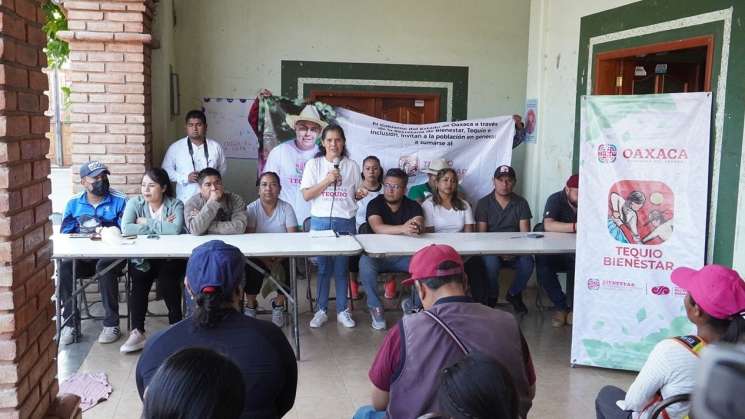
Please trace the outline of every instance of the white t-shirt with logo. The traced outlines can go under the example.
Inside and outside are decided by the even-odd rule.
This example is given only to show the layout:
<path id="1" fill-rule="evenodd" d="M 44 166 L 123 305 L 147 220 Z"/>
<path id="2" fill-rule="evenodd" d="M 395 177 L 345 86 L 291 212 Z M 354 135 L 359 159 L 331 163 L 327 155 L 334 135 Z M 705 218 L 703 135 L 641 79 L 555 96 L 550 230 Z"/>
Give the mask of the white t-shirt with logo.
<path id="1" fill-rule="evenodd" d="M 296 145 L 294 140 L 289 140 L 280 144 L 271 150 L 264 168 L 265 172 L 269 171 L 277 173 L 280 176 L 281 190 L 279 198 L 292 205 L 298 220 L 301 224 L 310 214 L 310 203 L 304 200 L 300 191 L 300 185 L 303 175 L 304 168 L 308 160 L 312 159 L 319 150 L 316 146 L 309 150 L 300 150 Z"/>
<path id="2" fill-rule="evenodd" d="M 334 217 L 350 219 L 356 216 L 358 206 L 354 198 L 356 192 L 361 186 L 360 168 L 356 162 L 345 157 L 341 160 L 340 165 L 341 182 L 337 182 L 335 190 L 333 184 L 328 186 L 319 196 L 311 200 L 311 215 L 315 217 Z M 317 185 L 334 167 L 333 162 L 328 161 L 325 157 L 320 157 L 307 161 L 299 189 L 305 189 Z M 333 213 L 331 213 L 332 207 L 333 201 Z"/>
<path id="3" fill-rule="evenodd" d="M 431 196 L 422 203 L 422 208 L 425 218 L 425 227 L 434 227 L 434 232 L 439 233 L 447 233 L 462 232 L 466 224 L 475 224 L 472 210 L 467 201 L 463 200 L 464 206 L 464 210 L 449 209 L 440 205 L 435 205 Z"/>
<path id="4" fill-rule="evenodd" d="M 252 229 L 257 233 L 286 233 L 289 227 L 296 227 L 298 223 L 293 209 L 291 205 L 283 200 L 279 199 L 275 208 L 271 216 L 267 215 L 261 203 L 260 198 L 247 205 L 247 216 L 248 220 L 247 227 Z"/>

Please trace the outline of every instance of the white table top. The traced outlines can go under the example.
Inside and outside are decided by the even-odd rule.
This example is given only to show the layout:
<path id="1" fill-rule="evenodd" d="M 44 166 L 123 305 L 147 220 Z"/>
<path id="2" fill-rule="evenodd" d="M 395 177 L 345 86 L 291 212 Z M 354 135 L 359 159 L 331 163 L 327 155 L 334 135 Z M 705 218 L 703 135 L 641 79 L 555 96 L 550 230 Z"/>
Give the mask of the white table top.
<path id="1" fill-rule="evenodd" d="M 351 236 L 329 237 L 310 237 L 310 233 L 268 233 L 265 234 L 217 235 L 195 236 L 187 234 L 162 236 L 158 239 L 149 239 L 144 236 L 139 236 L 134 240 L 124 240 L 133 244 L 110 244 L 85 238 L 72 238 L 65 234 L 56 234 L 52 235 L 53 247 L 53 258 L 166 258 L 188 258 L 195 247 L 210 240 L 220 240 L 237 247 L 247 256 L 261 257 L 266 256 L 279 256 L 292 257 L 315 256 L 354 255 L 361 253 L 361 245 Z"/>
<path id="2" fill-rule="evenodd" d="M 533 254 L 552 254 L 575 253 L 576 235 L 565 233 L 547 233 L 541 238 L 526 238 L 527 233 L 429 233 L 416 237 L 396 235 L 374 234 L 363 234 L 355 236 L 362 246 L 365 253 L 373 257 L 402 256 L 412 255 L 418 250 L 425 246 L 432 244 L 446 244 L 452 246 L 462 255 L 510 255 Z"/>

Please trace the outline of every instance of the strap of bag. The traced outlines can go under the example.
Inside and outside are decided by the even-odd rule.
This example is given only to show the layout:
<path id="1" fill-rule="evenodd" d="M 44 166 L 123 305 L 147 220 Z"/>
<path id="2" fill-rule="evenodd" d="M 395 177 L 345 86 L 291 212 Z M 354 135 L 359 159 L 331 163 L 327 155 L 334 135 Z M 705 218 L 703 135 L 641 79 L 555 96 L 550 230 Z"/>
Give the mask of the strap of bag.
<path id="1" fill-rule="evenodd" d="M 689 335 L 685 336 L 679 336 L 671 338 L 685 347 L 693 354 L 698 358 L 702 349 L 706 346 L 706 342 L 701 338 L 697 336 L 693 335 Z"/>
<path id="2" fill-rule="evenodd" d="M 450 328 L 437 316 L 433 313 L 426 310 L 422 312 L 432 319 L 439 325 L 441 326 L 443 330 L 447 333 L 456 344 L 462 352 L 467 355 L 471 352 L 468 349 L 460 340 Z"/>

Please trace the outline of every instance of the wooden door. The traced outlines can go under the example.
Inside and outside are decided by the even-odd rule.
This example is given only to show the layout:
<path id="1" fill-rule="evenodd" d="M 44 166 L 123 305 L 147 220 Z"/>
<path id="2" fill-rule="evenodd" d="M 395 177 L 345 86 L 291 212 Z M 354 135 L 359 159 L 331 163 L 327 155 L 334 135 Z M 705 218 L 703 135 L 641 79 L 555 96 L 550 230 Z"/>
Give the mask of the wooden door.
<path id="1" fill-rule="evenodd" d="M 320 101 L 335 106 L 342 107 L 377 118 L 393 122 L 409 124 L 421 124 L 432 123 L 441 121 L 440 114 L 440 96 L 435 94 L 375 92 L 361 92 L 318 90 L 312 90 L 310 96 L 310 101 Z"/>

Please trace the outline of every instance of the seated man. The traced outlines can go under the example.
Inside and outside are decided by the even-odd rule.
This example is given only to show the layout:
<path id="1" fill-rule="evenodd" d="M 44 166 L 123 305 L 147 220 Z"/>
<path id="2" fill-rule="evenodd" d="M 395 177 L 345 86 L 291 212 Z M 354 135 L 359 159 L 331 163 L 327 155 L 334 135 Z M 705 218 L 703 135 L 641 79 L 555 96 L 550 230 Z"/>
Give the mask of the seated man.
<path id="1" fill-rule="evenodd" d="M 436 176 L 439 170 L 449 168 L 447 160 L 441 158 L 432 160 L 427 168 L 420 171 L 426 173 L 428 177 L 427 182 L 417 185 L 411 187 L 407 194 L 408 198 L 416 201 L 420 204 L 427 198 L 433 194 L 431 193 L 435 190 L 437 181 Z"/>
<path id="2" fill-rule="evenodd" d="M 247 224 L 246 233 L 290 233 L 297 232 L 298 223 L 292 206 L 279 198 L 281 188 L 279 176 L 273 172 L 265 172 L 259 175 L 258 198 L 247 206 Z M 282 328 L 285 322 L 285 297 L 279 290 L 276 297 L 272 302 L 272 322 Z M 285 258 L 271 257 L 273 258 L 253 258 L 250 260 L 267 272 L 271 271 L 272 267 L 281 264 L 285 273 L 289 274 L 289 260 Z M 256 297 L 261 287 L 249 289 L 246 287 L 246 306 L 243 312 L 255 318 L 257 305 Z M 249 266 L 246 272 L 247 284 L 261 285 L 265 275 Z M 288 287 L 283 287 L 286 291 Z"/>
<path id="3" fill-rule="evenodd" d="M 384 193 L 369 202 L 367 209 L 367 221 L 372 232 L 379 234 L 399 234 L 415 236 L 424 232 L 424 221 L 422 208 L 418 203 L 404 196 L 408 177 L 401 169 L 395 168 L 387 171 L 383 183 Z M 359 263 L 360 277 L 367 296 L 367 302 L 372 318 L 372 327 L 377 330 L 382 330 L 386 328 L 382 305 L 376 292 L 376 281 L 379 274 L 385 272 L 406 272 L 409 266 L 410 256 L 376 258 L 362 255 Z"/>
<path id="4" fill-rule="evenodd" d="M 529 232 L 532 215 L 527 200 L 513 192 L 516 176 L 513 168 L 503 164 L 495 170 L 493 182 L 495 187 L 493 191 L 479 200 L 476 209 L 475 216 L 479 232 Z M 520 315 L 527 313 L 527 308 L 523 302 L 521 294 L 532 274 L 534 264 L 532 255 L 514 256 L 499 256 L 492 255 L 482 257 L 489 281 L 487 301 L 490 306 L 496 305 L 499 295 L 499 271 L 502 265 L 506 264 L 514 266 L 516 270 L 516 277 L 506 296 L 507 301 L 511 303 L 516 313 Z"/>
<path id="5" fill-rule="evenodd" d="M 210 348 L 222 354 L 235 363 L 241 371 L 245 386 L 243 418 L 281 418 L 292 408 L 295 399 L 298 374 L 296 361 L 291 347 L 280 329 L 270 323 L 241 315 L 239 311 L 245 263 L 245 258 L 239 249 L 218 240 L 212 240 L 195 248 L 187 263 L 185 283 L 186 291 L 194 300 L 197 306 L 195 314 L 153 335 L 147 342 L 136 368 L 136 385 L 141 399 L 159 367 L 172 355 L 186 348 Z"/>
<path id="6" fill-rule="evenodd" d="M 246 205 L 244 201 L 239 195 L 225 191 L 220 172 L 212 168 L 206 168 L 199 172 L 197 179 L 199 186 L 199 193 L 194 195 L 185 202 L 184 215 L 186 228 L 192 235 L 217 234 L 244 234 L 247 224 Z"/>
<path id="7" fill-rule="evenodd" d="M 521 417 L 526 417 L 535 393 L 535 374 L 528 347 L 514 316 L 501 310 L 496 310 L 477 303 L 465 295 L 465 277 L 462 259 L 452 247 L 445 245 L 430 245 L 419 250 L 411 259 L 409 270 L 411 276 L 404 284 L 413 284 L 423 304 L 425 311 L 406 316 L 388 332 L 369 371 L 369 377 L 373 385 L 372 405 L 359 409 L 354 419 L 375 418 L 415 418 L 427 412 L 439 411 L 436 399 L 442 369 L 453 364 L 468 354 L 478 352 L 492 358 L 506 367 L 515 387 Z"/>
<path id="8" fill-rule="evenodd" d="M 110 189 L 108 177 L 110 173 L 106 166 L 97 161 L 91 161 L 80 166 L 80 183 L 84 190 L 73 197 L 65 207 L 60 233 L 94 233 L 98 227 L 119 227 L 126 203 L 126 196 L 120 192 Z M 123 266 L 123 262 L 98 276 L 98 281 L 102 304 L 105 312 L 102 331 L 98 338 L 98 343 L 113 343 L 120 338 L 117 276 Z M 73 260 L 62 260 L 59 266 L 59 281 L 63 320 L 74 316 L 74 322 L 79 323 L 79 311 L 72 313 Z M 93 275 L 97 272 L 106 270 L 115 259 L 93 259 L 89 260 L 79 260 L 75 263 L 76 277 Z M 63 327 L 59 344 L 71 344 L 75 339 L 73 327 Z"/>
<path id="9" fill-rule="evenodd" d="M 567 272 L 567 294 L 571 295 L 573 290 L 573 275 L 575 267 L 575 254 L 565 254 L 561 255 L 535 255 L 537 281 L 545 289 L 556 310 L 552 317 L 552 325 L 559 328 L 565 324 L 572 325 L 572 313 L 567 301 L 567 295 L 563 292 L 557 276 L 557 272 Z M 579 176 L 575 174 L 568 179 L 563 190 L 552 194 L 547 200 L 544 213 L 543 228 L 546 232 L 576 233 L 577 211 Z"/>

